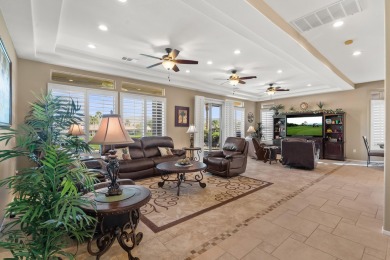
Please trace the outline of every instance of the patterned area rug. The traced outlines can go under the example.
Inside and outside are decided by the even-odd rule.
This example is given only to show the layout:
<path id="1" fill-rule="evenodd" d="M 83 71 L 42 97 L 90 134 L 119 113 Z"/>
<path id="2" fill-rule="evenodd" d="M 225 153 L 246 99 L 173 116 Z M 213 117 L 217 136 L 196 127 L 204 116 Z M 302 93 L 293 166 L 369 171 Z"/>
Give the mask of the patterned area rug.
<path id="1" fill-rule="evenodd" d="M 166 182 L 162 188 L 158 187 L 158 182 L 161 181 L 161 177 L 155 177 L 136 181 L 136 185 L 141 185 L 151 190 L 152 197 L 148 204 L 147 204 L 140 209 L 142 214 L 141 219 L 152 231 L 156 233 L 211 210 L 242 197 L 271 185 L 273 183 L 242 176 L 233 177 L 229 179 L 211 175 L 210 173 L 206 173 L 203 180 L 207 185 L 204 189 L 200 187 L 198 182 L 185 182 L 181 184 L 180 191 L 180 196 L 177 196 L 177 191 L 176 182 Z M 186 179 L 189 180 L 193 179 L 196 173 L 186 173 Z M 176 174 L 171 174 L 170 178 L 174 178 Z"/>

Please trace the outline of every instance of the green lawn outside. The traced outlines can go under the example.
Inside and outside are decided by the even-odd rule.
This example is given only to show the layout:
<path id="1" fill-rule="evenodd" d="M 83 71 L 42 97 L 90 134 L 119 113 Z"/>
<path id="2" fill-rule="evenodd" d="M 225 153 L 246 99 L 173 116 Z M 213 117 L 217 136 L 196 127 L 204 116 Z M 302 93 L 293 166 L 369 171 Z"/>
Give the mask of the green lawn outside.
<path id="1" fill-rule="evenodd" d="M 287 131 L 287 135 L 290 136 L 295 136 L 293 135 L 302 136 L 322 136 L 322 125 L 317 126 L 319 127 L 314 127 L 310 125 L 308 126 L 288 126 Z"/>

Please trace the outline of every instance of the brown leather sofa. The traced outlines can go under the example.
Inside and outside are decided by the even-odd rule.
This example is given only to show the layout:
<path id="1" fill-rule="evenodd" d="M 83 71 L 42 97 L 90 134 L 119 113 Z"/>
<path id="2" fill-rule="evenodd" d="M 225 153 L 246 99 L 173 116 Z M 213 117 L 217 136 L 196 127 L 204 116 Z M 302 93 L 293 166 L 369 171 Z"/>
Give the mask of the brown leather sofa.
<path id="1" fill-rule="evenodd" d="M 167 136 L 160 137 L 158 136 L 150 136 L 152 137 L 133 138 L 134 143 L 127 145 L 115 145 L 114 148 L 121 148 L 128 147 L 131 160 L 119 160 L 119 179 L 139 179 L 159 175 L 158 171 L 155 169 L 156 165 L 162 162 L 174 161 L 185 158 L 185 151 L 181 149 L 174 149 L 174 144 L 172 138 Z M 158 147 L 167 147 L 172 148 L 173 155 L 161 156 Z M 106 154 L 111 148 L 111 146 L 104 146 L 102 150 L 102 155 Z"/>
<path id="2" fill-rule="evenodd" d="M 223 151 L 218 151 L 210 152 L 207 157 L 203 158 L 203 162 L 207 165 L 206 171 L 210 172 L 210 173 L 224 177 L 231 177 L 236 176 L 246 171 L 248 149 L 249 143 L 244 138 L 232 137 L 228 137 L 223 147 Z"/>
<path id="3" fill-rule="evenodd" d="M 319 151 L 316 147 L 314 141 L 302 139 L 292 139 L 283 139 L 281 143 L 282 164 L 287 165 L 291 167 L 303 168 L 308 169 L 314 169 L 316 166 L 319 159 Z"/>

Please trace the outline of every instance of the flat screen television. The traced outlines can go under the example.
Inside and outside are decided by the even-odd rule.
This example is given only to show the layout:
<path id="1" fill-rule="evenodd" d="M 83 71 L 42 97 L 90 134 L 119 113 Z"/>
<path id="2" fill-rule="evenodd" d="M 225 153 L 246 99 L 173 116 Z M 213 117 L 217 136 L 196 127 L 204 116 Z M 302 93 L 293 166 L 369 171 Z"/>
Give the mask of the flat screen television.
<path id="1" fill-rule="evenodd" d="M 300 116 L 293 115 L 295 116 L 287 116 L 286 121 L 286 135 L 289 136 L 297 136 L 322 137 L 323 135 L 323 117 L 319 115 L 304 115 Z"/>

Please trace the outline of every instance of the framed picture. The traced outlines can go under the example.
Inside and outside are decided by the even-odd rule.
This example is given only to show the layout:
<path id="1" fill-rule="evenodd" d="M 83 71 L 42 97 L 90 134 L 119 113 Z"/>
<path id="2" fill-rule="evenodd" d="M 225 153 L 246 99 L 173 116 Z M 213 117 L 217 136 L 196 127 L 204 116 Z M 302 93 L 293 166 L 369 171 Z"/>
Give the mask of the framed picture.
<path id="1" fill-rule="evenodd" d="M 175 106 L 175 127 L 189 127 L 189 107 L 187 107 Z"/>
<path id="2" fill-rule="evenodd" d="M 12 77 L 12 64 L 10 59 L 8 55 L 2 40 L 0 38 L 0 125 L 5 126 L 10 126 L 12 123 L 12 81 L 11 83 Z"/>

